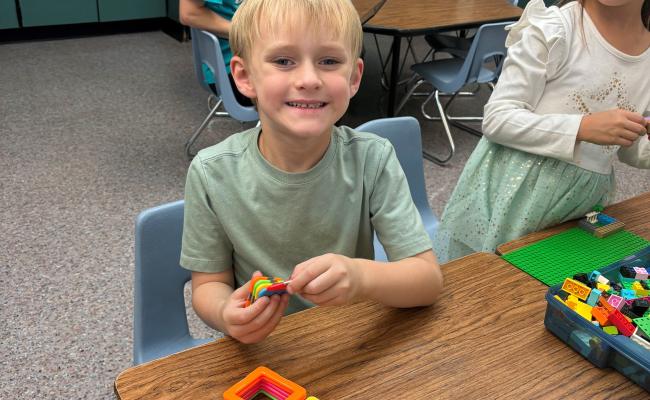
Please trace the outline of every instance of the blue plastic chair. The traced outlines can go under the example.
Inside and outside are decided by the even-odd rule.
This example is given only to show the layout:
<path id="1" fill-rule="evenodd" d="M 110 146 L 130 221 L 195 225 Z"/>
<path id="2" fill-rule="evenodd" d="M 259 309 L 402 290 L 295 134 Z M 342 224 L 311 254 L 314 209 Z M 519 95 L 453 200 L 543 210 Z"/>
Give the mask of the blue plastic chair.
<path id="1" fill-rule="evenodd" d="M 209 101 L 210 112 L 199 127 L 185 144 L 185 152 L 188 159 L 194 156 L 191 150 L 193 144 L 213 117 L 231 117 L 242 122 L 258 121 L 259 117 L 254 106 L 242 106 L 237 100 L 233 91 L 219 44 L 219 39 L 214 35 L 208 32 L 193 28 L 191 30 L 193 55 L 195 72 L 200 85 L 211 94 Z M 204 66 L 209 69 L 214 77 L 216 93 L 207 82 L 204 71 Z M 210 106 L 210 101 L 215 95 L 218 100 L 214 106 Z M 225 111 L 217 111 L 222 104 Z"/>
<path id="2" fill-rule="evenodd" d="M 422 154 L 421 134 L 419 122 L 414 117 L 398 117 L 373 120 L 358 126 L 356 130 L 362 132 L 370 132 L 389 140 L 395 149 L 397 157 L 405 173 L 409 186 L 412 198 L 420 214 L 426 231 L 432 240 L 438 225 L 438 220 L 433 213 L 429 205 L 426 190 Z M 379 261 L 386 261 L 387 257 L 383 247 L 375 234 L 374 243 L 375 259 Z"/>
<path id="3" fill-rule="evenodd" d="M 507 32 L 504 28 L 513 22 L 502 22 L 504 23 L 486 24 L 479 27 L 465 58 L 452 58 L 436 60 L 413 65 L 411 69 L 421 76 L 423 80 L 430 83 L 435 89 L 422 104 L 421 109 L 425 118 L 432 120 L 441 120 L 443 124 L 449 144 L 450 153 L 444 160 L 427 152 L 423 153 L 425 158 L 440 165 L 447 163 L 455 153 L 455 145 L 449 127 L 449 122 L 474 134 L 480 135 L 482 133 L 457 121 L 480 121 L 483 117 L 452 117 L 447 114 L 447 110 L 460 90 L 467 84 L 476 83 L 489 83 L 491 88 L 498 77 L 507 52 L 505 45 Z M 431 98 L 435 98 L 440 117 L 435 117 L 428 114 L 425 109 Z M 440 92 L 452 95 L 444 108 L 440 101 Z M 417 88 L 417 84 L 408 93 L 406 98 Z"/>
<path id="4" fill-rule="evenodd" d="M 143 211 L 137 218 L 135 234 L 134 325 L 133 361 L 135 365 L 165 356 L 209 341 L 209 339 L 195 339 L 190 337 L 184 298 L 184 285 L 191 279 L 191 273 L 179 266 L 183 225 L 184 201 L 177 201 Z"/>

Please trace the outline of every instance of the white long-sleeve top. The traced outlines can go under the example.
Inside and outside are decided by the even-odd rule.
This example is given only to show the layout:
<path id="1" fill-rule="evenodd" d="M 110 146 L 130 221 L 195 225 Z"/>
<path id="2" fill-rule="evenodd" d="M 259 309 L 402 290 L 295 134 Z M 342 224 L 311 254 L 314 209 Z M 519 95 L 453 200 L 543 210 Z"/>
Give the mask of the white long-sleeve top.
<path id="1" fill-rule="evenodd" d="M 615 155 L 623 162 L 639 168 L 650 168 L 650 142 L 647 136 L 640 137 L 631 147 L 603 146 L 585 142 L 576 142 L 576 137 L 583 115 L 617 108 L 639 113 L 650 110 L 650 48 L 637 57 L 620 52 L 605 40 L 577 0 L 561 8 L 553 6 L 546 8 L 542 0 L 534 0 L 527 6 L 518 22 L 509 26 L 510 32 L 507 38 L 508 55 L 495 90 L 484 110 L 483 134 L 488 140 L 519 150 L 562 160 L 588 170 L 603 174 L 611 173 Z"/>

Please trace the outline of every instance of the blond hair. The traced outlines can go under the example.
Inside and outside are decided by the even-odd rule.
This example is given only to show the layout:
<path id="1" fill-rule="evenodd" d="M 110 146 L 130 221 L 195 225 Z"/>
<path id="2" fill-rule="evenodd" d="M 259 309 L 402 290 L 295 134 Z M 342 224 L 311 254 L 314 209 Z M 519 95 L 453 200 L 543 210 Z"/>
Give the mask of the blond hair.
<path id="1" fill-rule="evenodd" d="M 229 36 L 229 40 L 233 54 L 248 59 L 255 40 L 263 34 L 276 33 L 280 27 L 288 26 L 290 29 L 296 26 L 310 27 L 320 33 L 329 34 L 334 38 L 345 41 L 353 57 L 359 57 L 361 52 L 363 36 L 359 15 L 350 0 L 244 0 L 243 4 L 238 8 L 233 18 Z"/>

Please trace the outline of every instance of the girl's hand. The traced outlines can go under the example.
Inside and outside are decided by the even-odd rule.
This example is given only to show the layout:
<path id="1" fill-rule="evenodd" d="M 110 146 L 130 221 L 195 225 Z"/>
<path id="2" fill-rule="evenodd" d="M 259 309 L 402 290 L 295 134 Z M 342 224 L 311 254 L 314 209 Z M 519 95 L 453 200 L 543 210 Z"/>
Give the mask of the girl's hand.
<path id="1" fill-rule="evenodd" d="M 341 305 L 350 302 L 360 296 L 362 285 L 362 274 L 361 269 L 353 259 L 337 254 L 326 254 L 308 260 L 296 266 L 291 276 L 287 289 L 290 294 L 298 293 L 304 298 L 320 306 Z"/>
<path id="2" fill-rule="evenodd" d="M 618 145 L 624 147 L 629 147 L 641 136 L 645 134 L 647 121 L 639 114 L 624 110 L 618 109 L 585 115 L 582 119 L 577 136 L 577 141 L 584 141 L 600 145 Z"/>
<path id="3" fill-rule="evenodd" d="M 234 291 L 228 299 L 222 310 L 222 319 L 227 334 L 241 342 L 248 344 L 260 342 L 264 339 L 275 329 L 288 305 L 289 295 L 285 294 L 281 296 L 275 295 L 268 297 L 261 297 L 248 307 L 245 307 L 245 303 L 248 296 L 248 289 L 251 282 L 248 282 Z M 255 272 L 252 277 L 261 276 L 261 272 Z"/>

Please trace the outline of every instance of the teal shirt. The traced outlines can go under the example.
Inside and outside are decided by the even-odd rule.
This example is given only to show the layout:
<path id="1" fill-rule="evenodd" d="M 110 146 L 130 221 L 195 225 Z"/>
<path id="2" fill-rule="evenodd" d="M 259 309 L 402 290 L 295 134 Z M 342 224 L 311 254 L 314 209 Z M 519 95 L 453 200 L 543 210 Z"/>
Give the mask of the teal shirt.
<path id="1" fill-rule="evenodd" d="M 204 3 L 206 7 L 230 21 L 232 18 L 235 12 L 243 0 L 205 0 Z M 232 56 L 231 47 L 230 49 L 229 41 L 223 38 L 219 38 L 219 42 L 226 67 L 227 72 L 230 73 L 230 63 Z M 214 83 L 214 79 L 207 78 L 208 83 Z"/>
<path id="2" fill-rule="evenodd" d="M 303 173 L 288 173 L 275 168 L 264 159 L 257 145 L 260 129 L 256 128 L 231 136 L 220 143 L 199 152 L 190 165 L 186 181 L 184 229 L 180 264 L 185 268 L 193 271 L 213 273 L 233 269 L 237 287 L 248 281 L 256 269 L 267 275 L 287 279 L 296 265 L 313 257 L 330 253 L 373 260 L 373 232 L 377 232 L 390 260 L 399 260 L 431 249 L 432 244 L 411 197 L 407 181 L 390 142 L 373 134 L 357 132 L 347 127 L 334 127 L 329 147 L 321 160 L 311 169 Z M 287 312 L 303 309 L 311 304 L 293 295 Z"/>

